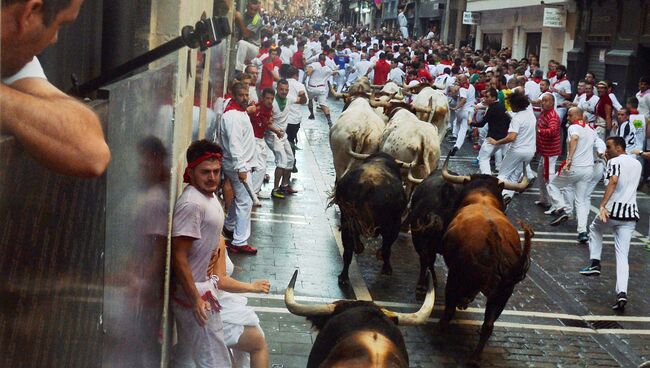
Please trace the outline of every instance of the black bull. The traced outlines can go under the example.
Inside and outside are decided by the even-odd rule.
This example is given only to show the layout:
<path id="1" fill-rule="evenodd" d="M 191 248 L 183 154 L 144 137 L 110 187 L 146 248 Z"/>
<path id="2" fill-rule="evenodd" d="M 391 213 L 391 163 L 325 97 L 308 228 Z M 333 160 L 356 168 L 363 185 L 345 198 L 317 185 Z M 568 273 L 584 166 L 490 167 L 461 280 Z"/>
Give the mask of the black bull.
<path id="1" fill-rule="evenodd" d="M 352 258 L 353 252 L 360 254 L 364 248 L 360 238 L 362 236 L 369 238 L 381 235 L 382 239 L 381 255 L 383 260 L 382 274 L 392 274 L 392 268 L 390 262 L 391 246 L 398 236 L 400 230 L 402 215 L 407 205 L 407 198 L 402 184 L 399 166 L 390 155 L 380 152 L 372 155 L 367 158 L 357 167 L 349 171 L 337 182 L 334 195 L 333 202 L 339 206 L 341 213 L 341 234 L 344 251 L 343 258 L 343 269 L 339 277 L 339 283 L 343 285 L 347 284 L 349 280 L 348 271 Z"/>

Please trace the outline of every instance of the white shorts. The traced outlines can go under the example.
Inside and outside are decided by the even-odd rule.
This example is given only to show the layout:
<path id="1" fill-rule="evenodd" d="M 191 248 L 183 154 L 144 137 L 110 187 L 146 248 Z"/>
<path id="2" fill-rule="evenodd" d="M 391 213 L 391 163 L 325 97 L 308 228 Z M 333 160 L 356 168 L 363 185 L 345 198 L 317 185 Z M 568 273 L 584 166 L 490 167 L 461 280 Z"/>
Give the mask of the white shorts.
<path id="1" fill-rule="evenodd" d="M 327 101 L 328 95 L 328 90 L 327 88 L 322 86 L 320 87 L 315 87 L 307 86 L 307 90 L 310 99 L 314 99 L 322 106 L 328 107 Z"/>
<path id="2" fill-rule="evenodd" d="M 285 134 L 282 139 L 278 138 L 274 133 L 267 133 L 264 138 L 267 145 L 271 150 L 274 154 L 276 167 L 284 169 L 292 169 L 294 164 L 294 158 L 291 146 Z"/>

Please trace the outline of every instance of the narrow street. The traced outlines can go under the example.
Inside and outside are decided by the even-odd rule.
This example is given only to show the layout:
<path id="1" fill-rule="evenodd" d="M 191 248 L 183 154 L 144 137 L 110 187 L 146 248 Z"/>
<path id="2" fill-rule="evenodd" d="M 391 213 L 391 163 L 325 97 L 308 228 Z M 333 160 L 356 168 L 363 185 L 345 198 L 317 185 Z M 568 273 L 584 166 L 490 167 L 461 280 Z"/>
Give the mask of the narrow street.
<path id="1" fill-rule="evenodd" d="M 507 212 L 511 219 L 521 218 L 533 226 L 536 233 L 533 244 L 531 267 L 525 280 L 518 284 L 483 354 L 482 366 L 521 367 L 525 366 L 626 367 L 636 366 L 650 359 L 650 300 L 646 282 L 650 277 L 647 265 L 650 255 L 641 249 L 641 235 L 636 232 L 630 252 L 630 301 L 623 315 L 615 315 L 611 309 L 615 279 L 615 264 L 611 236 L 606 236 L 602 276 L 589 278 L 579 275 L 577 271 L 588 260 L 588 248 L 575 241 L 575 223 L 571 220 L 557 227 L 547 226 L 550 218 L 532 203 L 536 199 L 537 189 L 533 187 L 514 199 Z M 283 292 L 295 268 L 300 271 L 296 288 L 297 300 L 301 302 L 327 302 L 344 298 L 369 299 L 397 311 L 412 311 L 419 307 L 414 294 L 419 265 L 409 234 L 402 233 L 393 247 L 392 259 L 394 270 L 392 277 L 380 275 L 380 264 L 371 247 L 354 260 L 351 270 L 351 289 L 341 289 L 336 282 L 342 263 L 340 237 L 337 225 L 338 209 L 327 205 L 334 181 L 334 174 L 326 124 L 323 115 L 317 113 L 317 120 L 303 120 L 297 155 L 299 172 L 294 177 L 294 184 L 301 192 L 284 200 L 266 200 L 254 213 L 252 242 L 259 250 L 257 257 L 234 255 L 235 277 L 245 280 L 268 278 L 272 283 L 269 295 L 249 295 L 249 304 L 256 307 L 270 347 L 273 367 L 304 367 L 316 334 L 304 318 L 292 315 L 284 307 Z M 413 367 L 457 366 L 462 364 L 478 341 L 478 333 L 483 317 L 485 298 L 480 294 L 467 311 L 459 311 L 456 322 L 446 334 L 440 333 L 436 325 L 443 306 L 446 268 L 441 256 L 435 265 L 440 283 L 436 291 L 436 306 L 429 324 L 418 327 L 402 327 Z M 475 152 L 467 143 L 449 165 L 459 173 L 472 173 L 478 169 L 471 164 Z M 650 197 L 639 192 L 643 220 L 648 218 Z M 340 113 L 342 103 L 332 101 L 334 118 Z M 596 190 L 594 198 L 600 198 L 603 193 L 602 183 Z M 637 230 L 648 224 L 642 221 Z M 441 152 L 447 152 L 449 147 L 444 146 Z"/>

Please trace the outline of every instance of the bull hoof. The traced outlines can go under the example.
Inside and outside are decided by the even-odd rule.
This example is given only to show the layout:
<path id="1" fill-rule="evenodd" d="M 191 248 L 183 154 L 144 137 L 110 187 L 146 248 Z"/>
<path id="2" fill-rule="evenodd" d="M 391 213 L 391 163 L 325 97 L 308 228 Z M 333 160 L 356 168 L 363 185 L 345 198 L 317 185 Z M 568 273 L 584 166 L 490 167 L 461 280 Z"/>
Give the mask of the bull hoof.
<path id="1" fill-rule="evenodd" d="M 386 275 L 392 275 L 392 273 L 393 271 L 391 266 L 387 266 L 385 265 L 382 267 L 381 274 Z"/>
<path id="2" fill-rule="evenodd" d="M 338 282 L 339 286 L 348 286 L 349 284 L 349 277 L 341 275 L 339 275 L 338 278 Z"/>

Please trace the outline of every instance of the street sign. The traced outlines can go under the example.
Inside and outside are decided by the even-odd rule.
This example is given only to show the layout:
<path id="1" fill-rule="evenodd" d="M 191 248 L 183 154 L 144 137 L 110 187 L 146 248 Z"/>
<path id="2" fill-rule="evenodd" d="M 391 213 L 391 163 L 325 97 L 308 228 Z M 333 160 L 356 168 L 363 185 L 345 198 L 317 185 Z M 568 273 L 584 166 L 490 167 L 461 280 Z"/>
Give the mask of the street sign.
<path id="1" fill-rule="evenodd" d="M 473 12 L 469 12 L 465 11 L 464 13 L 463 11 L 463 21 L 462 23 L 466 25 L 476 25 L 480 23 L 480 13 Z"/>
<path id="2" fill-rule="evenodd" d="M 552 7 L 545 7 L 544 10 L 543 23 L 543 27 L 565 28 L 566 14 L 564 8 Z"/>

